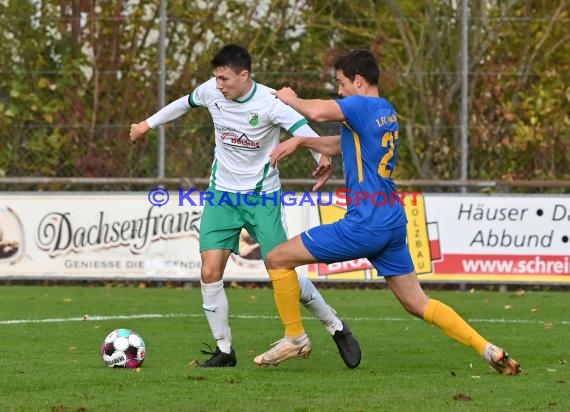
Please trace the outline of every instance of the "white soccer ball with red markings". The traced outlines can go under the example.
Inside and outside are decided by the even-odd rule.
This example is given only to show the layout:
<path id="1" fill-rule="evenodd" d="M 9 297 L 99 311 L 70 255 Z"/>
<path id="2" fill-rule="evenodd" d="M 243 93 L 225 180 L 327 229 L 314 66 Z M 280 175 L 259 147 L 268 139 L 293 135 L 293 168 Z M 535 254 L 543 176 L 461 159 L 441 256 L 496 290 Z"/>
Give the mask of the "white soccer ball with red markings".
<path id="1" fill-rule="evenodd" d="M 137 333 L 129 329 L 117 329 L 108 334 L 101 347 L 101 352 L 104 363 L 111 368 L 125 368 L 132 369 L 140 367 L 144 361 L 146 350 L 145 344 L 143 338 Z"/>

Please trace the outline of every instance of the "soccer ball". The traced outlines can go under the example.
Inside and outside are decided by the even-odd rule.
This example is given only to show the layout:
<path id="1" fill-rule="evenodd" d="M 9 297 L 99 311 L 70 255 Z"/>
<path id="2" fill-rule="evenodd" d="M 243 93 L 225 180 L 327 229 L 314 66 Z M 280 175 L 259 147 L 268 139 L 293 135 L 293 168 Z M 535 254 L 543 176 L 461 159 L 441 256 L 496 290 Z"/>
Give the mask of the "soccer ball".
<path id="1" fill-rule="evenodd" d="M 101 352 L 104 363 L 111 368 L 126 368 L 133 369 L 141 366 L 145 357 L 145 343 L 141 336 L 135 332 L 129 329 L 117 329 L 107 335 L 101 347 Z"/>

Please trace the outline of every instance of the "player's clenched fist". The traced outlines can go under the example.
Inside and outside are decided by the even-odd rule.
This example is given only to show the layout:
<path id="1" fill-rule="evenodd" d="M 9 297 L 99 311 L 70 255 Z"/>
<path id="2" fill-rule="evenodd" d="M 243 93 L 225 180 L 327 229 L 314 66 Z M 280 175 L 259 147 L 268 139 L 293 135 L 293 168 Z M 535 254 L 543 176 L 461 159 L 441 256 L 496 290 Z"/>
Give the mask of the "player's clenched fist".
<path id="1" fill-rule="evenodd" d="M 131 124 L 130 131 L 130 137 L 131 141 L 135 141 L 139 138 L 145 135 L 150 129 L 149 125 L 148 124 L 146 120 L 139 123 L 137 123 Z"/>

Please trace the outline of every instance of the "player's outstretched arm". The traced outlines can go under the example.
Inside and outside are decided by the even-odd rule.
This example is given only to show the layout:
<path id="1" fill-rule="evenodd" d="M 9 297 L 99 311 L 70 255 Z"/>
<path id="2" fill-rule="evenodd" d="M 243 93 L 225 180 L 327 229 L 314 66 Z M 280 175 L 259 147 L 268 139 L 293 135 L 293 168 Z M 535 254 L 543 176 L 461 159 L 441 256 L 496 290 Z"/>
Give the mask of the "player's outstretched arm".
<path id="1" fill-rule="evenodd" d="M 295 136 L 288 139 L 281 143 L 271 152 L 270 157 L 270 164 L 272 167 L 276 167 L 278 161 L 283 158 L 292 154 L 300 147 L 302 137 L 297 137 Z"/>
<path id="2" fill-rule="evenodd" d="M 175 119 L 188 111 L 191 107 L 189 103 L 189 96 L 187 95 L 176 100 L 167 105 L 150 117 L 142 122 L 131 124 L 130 138 L 133 142 L 142 137 L 151 129 Z"/>
<path id="3" fill-rule="evenodd" d="M 323 155 L 317 151 L 309 149 L 313 157 L 317 163 L 317 166 L 311 175 L 319 179 L 316 186 L 321 187 L 328 180 L 332 173 L 332 161 L 330 156 Z M 310 137 L 319 138 L 319 135 L 308 125 L 304 125 L 295 130 L 293 135 L 301 137 Z"/>
<path id="4" fill-rule="evenodd" d="M 295 91 L 288 87 L 285 87 L 273 93 L 276 97 L 309 119 L 317 122 L 338 121 L 345 121 L 344 115 L 338 104 L 335 100 L 309 99 L 304 99 L 298 98 Z"/>
<path id="5" fill-rule="evenodd" d="M 299 147 L 303 146 L 317 151 L 326 156 L 332 156 L 340 154 L 340 136 L 324 136 L 316 138 L 312 137 L 301 137 L 295 136 L 281 143 L 274 149 L 270 155 L 270 164 L 274 168 L 279 160 L 294 153 Z"/>
<path id="6" fill-rule="evenodd" d="M 340 145 L 340 135 L 335 135 L 333 136 L 323 136 L 316 138 L 307 137 L 303 137 L 299 145 L 319 152 L 324 155 L 329 156 L 335 156 L 341 154 Z"/>

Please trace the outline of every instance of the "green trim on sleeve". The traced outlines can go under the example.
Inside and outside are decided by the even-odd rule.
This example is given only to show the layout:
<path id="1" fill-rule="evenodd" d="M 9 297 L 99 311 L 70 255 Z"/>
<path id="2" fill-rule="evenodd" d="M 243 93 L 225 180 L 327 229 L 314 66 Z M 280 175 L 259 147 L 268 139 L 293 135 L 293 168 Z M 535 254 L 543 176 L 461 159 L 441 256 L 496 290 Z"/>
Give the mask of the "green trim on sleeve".
<path id="1" fill-rule="evenodd" d="M 192 99 L 193 92 L 189 94 L 189 96 L 188 101 L 190 106 L 194 108 L 199 107 L 199 105 L 198 104 L 194 102 L 193 97 Z"/>
<path id="2" fill-rule="evenodd" d="M 292 126 L 288 129 L 288 131 L 291 135 L 292 134 L 301 127 L 308 124 L 308 120 L 306 118 L 302 118 L 302 119 L 298 121 Z"/>

